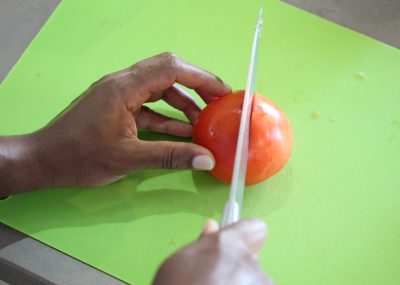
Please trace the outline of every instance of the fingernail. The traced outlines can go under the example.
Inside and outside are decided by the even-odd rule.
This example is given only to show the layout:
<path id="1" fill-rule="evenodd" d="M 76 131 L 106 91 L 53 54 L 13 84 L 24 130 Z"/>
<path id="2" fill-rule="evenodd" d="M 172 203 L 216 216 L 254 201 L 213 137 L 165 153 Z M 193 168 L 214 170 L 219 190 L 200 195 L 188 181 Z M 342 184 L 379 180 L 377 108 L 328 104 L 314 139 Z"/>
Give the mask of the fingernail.
<path id="1" fill-rule="evenodd" d="M 206 155 L 199 155 L 195 157 L 192 162 L 192 166 L 194 169 L 203 170 L 210 170 L 214 168 L 214 161 L 210 156 Z"/>

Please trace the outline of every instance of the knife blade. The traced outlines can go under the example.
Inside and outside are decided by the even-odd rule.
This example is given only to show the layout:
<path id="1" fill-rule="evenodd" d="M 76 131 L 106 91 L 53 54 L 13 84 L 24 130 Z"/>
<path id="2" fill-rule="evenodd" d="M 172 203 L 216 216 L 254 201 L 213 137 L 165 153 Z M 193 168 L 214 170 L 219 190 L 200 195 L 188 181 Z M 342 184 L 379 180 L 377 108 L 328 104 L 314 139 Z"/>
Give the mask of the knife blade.
<path id="1" fill-rule="evenodd" d="M 249 68 L 241 115 L 239 131 L 237 141 L 236 151 L 229 198 L 225 205 L 221 223 L 221 226 L 224 227 L 239 220 L 242 206 L 245 187 L 245 181 L 246 175 L 248 154 L 249 136 L 250 135 L 249 130 L 253 100 L 255 88 L 256 70 L 258 58 L 259 43 L 260 39 L 262 23 L 262 7 L 259 12 L 255 33 L 254 35 Z"/>

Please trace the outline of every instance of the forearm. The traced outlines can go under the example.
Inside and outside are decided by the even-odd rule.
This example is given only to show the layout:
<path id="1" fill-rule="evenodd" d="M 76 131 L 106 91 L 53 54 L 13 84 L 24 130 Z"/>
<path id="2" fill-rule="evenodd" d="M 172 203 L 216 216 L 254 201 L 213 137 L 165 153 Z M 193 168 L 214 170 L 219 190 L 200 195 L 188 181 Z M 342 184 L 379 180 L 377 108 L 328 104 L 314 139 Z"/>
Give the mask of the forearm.
<path id="1" fill-rule="evenodd" d="M 20 136 L 14 136 L 0 137 L 0 197 L 5 197 L 9 195 L 36 190 L 42 188 L 47 187 L 48 183 L 43 179 L 44 175 L 40 160 L 38 154 L 38 146 L 33 138 L 33 135 L 22 135 Z"/>

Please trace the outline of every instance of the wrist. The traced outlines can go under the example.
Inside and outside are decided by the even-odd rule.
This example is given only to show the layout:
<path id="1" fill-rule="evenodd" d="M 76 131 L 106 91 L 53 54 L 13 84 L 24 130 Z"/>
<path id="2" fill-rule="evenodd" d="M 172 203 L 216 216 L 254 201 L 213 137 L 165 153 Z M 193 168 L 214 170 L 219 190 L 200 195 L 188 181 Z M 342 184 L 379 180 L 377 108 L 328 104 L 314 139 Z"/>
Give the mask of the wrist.
<path id="1" fill-rule="evenodd" d="M 12 136 L 4 137 L 0 137 L 0 185 L 1 196 L 4 196 L 41 189 L 51 185 L 46 181 L 42 165 L 44 163 L 39 159 L 38 152 L 40 148 L 36 142 L 34 134 L 30 134 L 26 135 Z"/>

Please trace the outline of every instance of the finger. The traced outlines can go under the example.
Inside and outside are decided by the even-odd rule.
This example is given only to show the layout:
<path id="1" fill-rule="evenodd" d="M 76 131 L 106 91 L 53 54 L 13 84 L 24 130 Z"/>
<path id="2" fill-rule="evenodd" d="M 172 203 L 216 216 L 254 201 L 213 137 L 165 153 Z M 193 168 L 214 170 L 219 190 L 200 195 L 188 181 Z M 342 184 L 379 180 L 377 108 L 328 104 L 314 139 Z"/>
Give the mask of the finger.
<path id="1" fill-rule="evenodd" d="M 161 90 L 153 93 L 151 95 L 147 100 L 146 103 L 153 102 L 157 101 L 161 99 L 171 106 L 183 112 L 192 124 L 194 124 L 201 110 L 201 108 L 194 98 L 189 94 L 182 88 L 178 84 L 174 84 L 165 90 Z"/>
<path id="2" fill-rule="evenodd" d="M 267 234 L 267 227 L 265 223 L 257 219 L 245 219 L 223 229 L 222 234 L 233 235 L 240 238 L 244 243 L 250 251 L 256 254 L 260 251 L 265 241 Z"/>
<path id="3" fill-rule="evenodd" d="M 175 84 L 167 89 L 164 93 L 163 100 L 171 106 L 183 112 L 192 124 L 194 124 L 201 110 L 200 106 L 198 104 L 193 97 L 188 94 L 184 89 Z"/>
<path id="4" fill-rule="evenodd" d="M 133 146 L 131 160 L 134 165 L 140 165 L 141 169 L 153 168 L 176 169 L 188 169 L 211 170 L 215 164 L 215 160 L 211 152 L 204 147 L 191 143 L 164 141 L 138 141 Z"/>
<path id="5" fill-rule="evenodd" d="M 156 132 L 168 134 L 183 137 L 191 137 L 193 126 L 185 122 L 171 118 L 158 113 L 148 108 L 149 107 L 142 106 L 141 110 L 136 116 L 136 121 L 138 128 L 149 129 Z"/>
<path id="6" fill-rule="evenodd" d="M 209 219 L 205 224 L 199 238 L 200 239 L 207 235 L 217 232 L 219 229 L 219 225 L 217 221 L 213 219 Z"/>
<path id="7" fill-rule="evenodd" d="M 231 92 L 231 88 L 219 78 L 211 73 L 193 65 L 185 61 L 172 53 L 163 53 L 140 62 L 125 70 L 113 74 L 112 77 L 118 79 L 119 91 L 127 97 L 132 106 L 146 102 L 152 93 L 169 88 L 176 82 L 195 90 L 202 98 L 206 103 L 210 102 L 221 96 L 225 95 Z"/>

